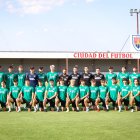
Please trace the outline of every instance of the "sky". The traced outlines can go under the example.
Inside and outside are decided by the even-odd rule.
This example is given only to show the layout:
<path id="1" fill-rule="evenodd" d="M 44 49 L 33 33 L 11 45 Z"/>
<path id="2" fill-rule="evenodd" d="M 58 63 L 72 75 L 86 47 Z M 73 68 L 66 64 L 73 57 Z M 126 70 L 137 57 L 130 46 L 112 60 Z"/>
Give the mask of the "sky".
<path id="1" fill-rule="evenodd" d="M 123 51 L 129 51 L 130 45 L 130 36 L 136 34 L 136 15 L 130 17 L 130 9 L 140 8 L 140 0 L 0 0 L 0 51 L 66 51 L 95 52 L 93 51 L 102 52 L 111 51 L 120 52 L 123 47 Z"/>

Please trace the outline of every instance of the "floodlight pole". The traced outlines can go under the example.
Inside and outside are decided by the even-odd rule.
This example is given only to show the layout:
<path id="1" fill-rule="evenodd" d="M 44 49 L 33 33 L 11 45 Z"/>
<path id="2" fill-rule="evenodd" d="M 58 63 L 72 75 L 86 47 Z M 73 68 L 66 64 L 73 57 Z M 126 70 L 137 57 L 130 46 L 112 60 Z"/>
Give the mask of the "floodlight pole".
<path id="1" fill-rule="evenodd" d="M 130 12 L 131 16 L 133 16 L 133 14 L 136 14 L 137 22 L 137 35 L 139 35 L 139 17 L 140 9 L 138 12 L 138 9 L 131 9 Z M 139 73 L 140 71 L 140 59 L 137 59 L 137 67 Z"/>

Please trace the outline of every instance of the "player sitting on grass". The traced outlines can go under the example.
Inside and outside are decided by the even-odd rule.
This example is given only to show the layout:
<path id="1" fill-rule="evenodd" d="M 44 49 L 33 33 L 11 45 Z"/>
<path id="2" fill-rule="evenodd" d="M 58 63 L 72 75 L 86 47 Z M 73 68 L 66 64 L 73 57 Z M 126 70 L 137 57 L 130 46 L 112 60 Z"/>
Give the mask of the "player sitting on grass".
<path id="1" fill-rule="evenodd" d="M 117 102 L 118 96 L 120 93 L 120 88 L 117 84 L 117 82 L 116 78 L 112 78 L 112 85 L 109 87 L 106 101 L 106 107 L 108 111 L 109 107 L 108 109 L 109 102 L 113 102 L 112 103 L 114 110 L 117 110 L 118 100 Z"/>
<path id="2" fill-rule="evenodd" d="M 122 110 L 121 107 L 122 109 L 122 104 L 124 101 L 125 110 L 128 110 L 129 100 L 129 96 L 131 92 L 131 89 L 129 85 L 128 84 L 128 79 L 124 78 L 123 81 L 123 85 L 120 91 L 120 95 L 118 97 L 118 102 L 119 112 L 123 111 Z"/>
<path id="3" fill-rule="evenodd" d="M 76 101 L 78 96 L 79 98 L 79 91 L 78 87 L 75 86 L 75 80 L 73 79 L 71 80 L 70 81 L 70 85 L 67 90 L 67 94 L 66 105 L 67 111 L 65 112 L 69 112 L 69 105 L 72 104 L 72 110 L 75 111 L 76 111 Z M 79 107 L 77 107 L 77 111 L 79 111 Z"/>
<path id="4" fill-rule="evenodd" d="M 90 92 L 89 99 L 89 103 L 92 103 L 92 107 L 93 109 L 97 109 L 95 103 L 99 93 L 99 89 L 96 85 L 96 82 L 93 78 L 91 81 Z"/>
<path id="5" fill-rule="evenodd" d="M 43 86 L 44 82 L 43 84 L 42 80 L 38 80 L 38 85 L 35 89 L 35 93 L 33 101 L 34 111 L 35 112 L 37 112 L 38 107 L 37 109 L 36 104 L 39 104 L 39 110 L 42 111 L 43 111 L 43 102 L 45 94 L 45 87 Z"/>
<path id="6" fill-rule="evenodd" d="M 103 102 L 102 103 L 103 108 L 105 111 L 106 107 L 106 96 L 108 91 L 108 87 L 104 84 L 106 83 L 105 80 L 101 80 L 101 86 L 99 88 L 99 94 L 97 98 L 95 103 L 97 108 L 98 113 L 100 110 L 99 103 Z"/>
<path id="7" fill-rule="evenodd" d="M 19 95 L 21 89 L 18 85 L 17 79 L 14 79 L 14 86 L 12 86 L 11 85 L 10 90 L 7 100 L 7 104 L 9 109 L 8 112 L 11 112 L 11 103 L 15 103 L 16 111 L 18 111 L 17 103 L 17 99 Z"/>
<path id="8" fill-rule="evenodd" d="M 22 102 L 22 104 L 25 104 L 26 102 L 26 107 L 28 108 L 28 112 L 32 111 L 31 110 L 32 105 L 33 101 L 34 92 L 34 88 L 30 86 L 30 82 L 28 78 L 25 80 L 25 86 L 23 86 L 17 100 L 18 110 L 19 113 L 21 111 L 21 107 L 20 107 Z"/>
<path id="9" fill-rule="evenodd" d="M 81 103 L 83 108 L 83 111 L 87 110 L 85 111 L 88 112 L 89 110 L 89 102 L 88 104 L 89 99 L 88 101 L 89 95 L 89 87 L 85 85 L 85 81 L 86 80 L 82 79 L 80 80 L 81 84 L 79 87 L 79 98 L 78 96 L 76 102 L 77 110 L 79 110 L 79 103 Z"/>
<path id="10" fill-rule="evenodd" d="M 49 84 L 47 88 L 46 89 L 44 100 L 44 104 L 43 102 L 44 106 L 44 111 L 46 112 L 47 111 L 46 104 L 48 104 L 49 102 L 51 110 L 52 111 L 54 111 L 55 107 L 55 99 L 58 94 L 58 91 L 57 86 L 54 85 L 54 81 L 55 80 L 51 79 L 49 80 Z M 59 111 L 59 107 L 57 105 L 56 109 L 57 107 L 57 111 Z"/>
<path id="11" fill-rule="evenodd" d="M 6 87 L 6 85 L 5 81 L 3 81 L 1 82 L 0 93 L 0 103 L 3 110 L 4 111 L 6 111 L 6 104 L 7 100 L 8 90 Z"/>
<path id="12" fill-rule="evenodd" d="M 57 97 L 56 101 L 55 105 L 56 104 L 55 106 L 59 106 L 59 103 L 61 103 L 61 109 L 63 112 L 66 106 L 66 102 L 67 90 L 67 86 L 64 85 L 65 82 L 64 79 L 60 79 L 59 82 L 60 84 L 58 88 L 58 99 Z"/>
<path id="13" fill-rule="evenodd" d="M 132 86 L 131 93 L 132 98 L 131 96 L 130 107 L 131 105 L 130 109 L 131 107 L 131 112 L 134 112 L 134 106 L 133 108 L 134 102 L 136 106 L 136 110 L 137 112 L 139 107 L 140 109 L 140 89 L 139 80 L 138 79 L 134 79 L 134 86 Z"/>

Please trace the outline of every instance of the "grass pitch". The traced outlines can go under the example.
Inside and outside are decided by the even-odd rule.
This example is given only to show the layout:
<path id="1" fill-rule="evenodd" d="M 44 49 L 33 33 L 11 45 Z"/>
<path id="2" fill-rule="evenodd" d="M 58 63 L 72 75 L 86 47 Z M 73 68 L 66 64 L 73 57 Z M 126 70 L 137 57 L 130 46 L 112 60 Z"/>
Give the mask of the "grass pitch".
<path id="1" fill-rule="evenodd" d="M 6 112 L 0 112 L 0 140 L 64 140 L 100 140 L 127 140 L 139 140 L 140 138 L 140 112 L 136 112 L 132 113 L 130 111 L 126 112 L 126 111 L 120 113 L 116 111 L 112 111 L 106 112 L 102 111 L 98 112 L 94 111 L 86 112 L 68 112 L 70 113 L 62 112 L 39 112 L 35 113 L 33 112 L 29 113 L 25 111 L 18 113 L 17 114 L 15 111 L 10 113 Z"/>

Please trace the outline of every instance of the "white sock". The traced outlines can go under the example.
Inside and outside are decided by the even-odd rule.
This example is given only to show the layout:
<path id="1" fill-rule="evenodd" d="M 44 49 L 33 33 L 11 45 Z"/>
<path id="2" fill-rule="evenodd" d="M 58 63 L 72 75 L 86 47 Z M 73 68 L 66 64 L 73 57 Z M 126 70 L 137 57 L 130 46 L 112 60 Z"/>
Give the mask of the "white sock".
<path id="1" fill-rule="evenodd" d="M 46 107 L 43 108 L 46 109 Z"/>
<path id="2" fill-rule="evenodd" d="M 55 107 L 57 108 L 58 111 L 59 109 L 59 107 Z"/>
<path id="3" fill-rule="evenodd" d="M 67 111 L 69 111 L 69 108 L 67 108 Z"/>
<path id="4" fill-rule="evenodd" d="M 109 109 L 109 107 L 110 106 L 106 105 L 106 109 Z"/>
<path id="5" fill-rule="evenodd" d="M 77 110 L 79 110 L 79 107 L 77 107 Z"/>
<path id="6" fill-rule="evenodd" d="M 34 109 L 35 112 L 37 110 L 35 106 Z"/>
<path id="7" fill-rule="evenodd" d="M 8 105 L 9 111 L 11 111 L 11 107 L 9 106 Z"/>
<path id="8" fill-rule="evenodd" d="M 37 110 L 39 106 L 37 105 L 39 104 L 36 104 L 36 108 Z"/>
<path id="9" fill-rule="evenodd" d="M 119 107 L 119 110 L 121 110 L 121 106 L 117 106 Z"/>
<path id="10" fill-rule="evenodd" d="M 18 106 L 18 110 L 21 110 L 20 106 L 19 108 Z"/>
<path id="11" fill-rule="evenodd" d="M 97 105 L 97 109 L 99 109 L 99 105 Z"/>
<path id="12" fill-rule="evenodd" d="M 86 107 L 86 109 L 89 109 L 89 107 Z"/>

